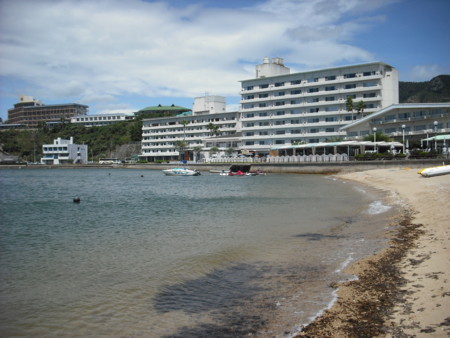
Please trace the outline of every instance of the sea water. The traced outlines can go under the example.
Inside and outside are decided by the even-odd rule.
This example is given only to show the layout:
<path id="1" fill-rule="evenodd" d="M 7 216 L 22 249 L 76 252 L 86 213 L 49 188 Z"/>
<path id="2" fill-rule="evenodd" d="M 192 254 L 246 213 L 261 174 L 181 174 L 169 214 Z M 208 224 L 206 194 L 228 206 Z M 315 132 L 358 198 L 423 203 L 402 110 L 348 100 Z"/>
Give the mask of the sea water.
<path id="1" fill-rule="evenodd" d="M 276 174 L 252 177 L 231 177 L 205 173 L 197 177 L 169 177 L 156 170 L 98 169 L 0 169 L 0 336 L 138 336 L 155 337 L 244 336 L 250 334 L 261 336 L 280 336 L 293 333 L 332 303 L 334 296 L 331 283 L 353 278 L 343 273 L 343 269 L 354 260 L 373 253 L 385 244 L 378 235 L 390 216 L 389 207 L 382 204 L 377 193 L 324 176 Z M 80 203 L 72 202 L 75 197 L 80 197 Z"/>

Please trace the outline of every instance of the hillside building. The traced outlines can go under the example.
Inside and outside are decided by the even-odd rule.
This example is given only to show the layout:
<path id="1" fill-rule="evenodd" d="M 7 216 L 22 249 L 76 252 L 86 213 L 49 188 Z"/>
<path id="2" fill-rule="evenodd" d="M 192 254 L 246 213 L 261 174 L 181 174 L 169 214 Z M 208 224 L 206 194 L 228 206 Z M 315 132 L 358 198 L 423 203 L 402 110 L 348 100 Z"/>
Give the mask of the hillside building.
<path id="1" fill-rule="evenodd" d="M 58 123 L 62 120 L 68 120 L 72 117 L 78 115 L 86 115 L 88 111 L 88 106 L 74 103 L 64 104 L 59 104 L 47 105 L 38 100 L 37 100 L 30 96 L 20 95 L 19 98 L 19 102 L 14 105 L 14 108 L 8 110 L 8 123 L 13 124 L 21 124 L 28 127 L 37 127 L 40 122 L 51 123 Z"/>
<path id="2" fill-rule="evenodd" d="M 124 121 L 132 120 L 136 119 L 134 113 L 112 113 L 110 114 L 103 114 L 81 115 L 75 116 L 71 118 L 71 123 L 76 124 L 81 124 L 87 127 L 98 126 L 102 126 Z"/>
<path id="3" fill-rule="evenodd" d="M 256 66 L 256 78 L 241 81 L 241 103 L 242 147 L 260 155 L 267 155 L 272 147 L 287 146 L 302 143 L 317 143 L 344 137 L 346 133 L 340 128 L 367 114 L 372 113 L 398 102 L 398 74 L 395 68 L 387 64 L 380 62 L 330 68 L 303 72 L 291 73 L 289 68 L 284 65 L 283 59 L 275 58 L 271 60 L 265 58 L 262 64 Z M 360 100 L 364 102 L 365 108 L 362 115 L 357 114 L 356 109 L 352 111 L 347 111 L 346 104 L 348 97 L 352 97 L 355 107 Z"/>
<path id="4" fill-rule="evenodd" d="M 88 146 L 86 145 L 74 144 L 72 136 L 69 140 L 58 138 L 54 140 L 53 144 L 43 144 L 43 156 L 41 160 L 41 164 L 54 165 L 60 164 L 75 163 L 84 164 L 88 163 Z"/>

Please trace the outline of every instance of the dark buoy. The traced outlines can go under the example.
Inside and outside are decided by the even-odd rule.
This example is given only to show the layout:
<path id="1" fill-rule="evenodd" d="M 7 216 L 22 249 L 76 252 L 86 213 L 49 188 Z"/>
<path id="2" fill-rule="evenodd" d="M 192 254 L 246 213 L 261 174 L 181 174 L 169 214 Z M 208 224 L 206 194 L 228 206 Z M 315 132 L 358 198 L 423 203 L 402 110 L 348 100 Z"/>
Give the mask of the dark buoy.
<path id="1" fill-rule="evenodd" d="M 144 175 L 141 175 L 141 177 L 144 177 Z"/>
<path id="2" fill-rule="evenodd" d="M 73 200 L 74 203 L 80 203 L 80 201 L 81 201 L 79 197 L 75 197 Z"/>

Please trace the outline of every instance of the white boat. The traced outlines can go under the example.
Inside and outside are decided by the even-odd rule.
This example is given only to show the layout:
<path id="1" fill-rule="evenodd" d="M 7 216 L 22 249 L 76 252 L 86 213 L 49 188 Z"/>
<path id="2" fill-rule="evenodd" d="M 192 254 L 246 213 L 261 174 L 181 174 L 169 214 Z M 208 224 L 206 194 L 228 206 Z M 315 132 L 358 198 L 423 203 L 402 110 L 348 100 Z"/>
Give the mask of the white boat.
<path id="1" fill-rule="evenodd" d="M 170 168 L 172 169 L 168 169 L 162 170 L 165 175 L 170 176 L 199 176 L 200 174 L 201 173 L 197 170 L 193 170 L 185 168 Z"/>
<path id="2" fill-rule="evenodd" d="M 433 167 L 422 169 L 417 173 L 425 177 L 429 177 L 441 175 L 450 174 L 450 165 L 444 165 L 442 166 Z"/>

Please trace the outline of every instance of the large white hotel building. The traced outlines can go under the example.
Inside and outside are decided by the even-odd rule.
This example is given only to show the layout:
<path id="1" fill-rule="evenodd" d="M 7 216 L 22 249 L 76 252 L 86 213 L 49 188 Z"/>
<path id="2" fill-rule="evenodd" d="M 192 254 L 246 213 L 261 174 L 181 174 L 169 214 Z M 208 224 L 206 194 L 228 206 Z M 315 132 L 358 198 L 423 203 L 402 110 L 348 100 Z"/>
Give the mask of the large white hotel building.
<path id="1" fill-rule="evenodd" d="M 242 81 L 241 102 L 242 147 L 264 154 L 274 147 L 286 146 L 302 142 L 307 143 L 315 143 L 335 139 L 346 135 L 340 128 L 352 122 L 352 118 L 358 119 L 363 117 L 357 115 L 356 111 L 348 112 L 346 106 L 347 97 L 352 97 L 355 107 L 360 100 L 365 103 L 364 115 L 376 111 L 393 104 L 397 104 L 399 99 L 398 84 L 398 73 L 395 68 L 385 63 L 377 62 L 294 73 L 290 73 L 290 69 L 285 66 L 282 58 L 275 58 L 271 60 L 265 58 L 263 63 L 256 66 L 256 78 Z"/>
<path id="2" fill-rule="evenodd" d="M 208 158 L 211 147 L 217 147 L 223 155 L 228 148 L 233 148 L 237 151 L 250 151 L 261 156 L 268 155 L 273 148 L 302 143 L 314 143 L 341 138 L 347 135 L 340 128 L 364 116 L 358 116 L 356 110 L 348 112 L 346 106 L 347 97 L 352 97 L 355 107 L 360 100 L 365 104 L 364 115 L 374 112 L 393 104 L 399 104 L 398 71 L 388 64 L 377 62 L 293 73 L 284 64 L 281 58 L 265 59 L 262 64 L 256 65 L 256 78 L 241 81 L 241 108 L 239 112 L 225 112 L 225 98 L 217 97 L 196 98 L 192 113 L 175 117 L 144 119 L 143 124 L 142 158 L 150 161 L 176 159 L 180 157 L 175 142 L 182 140 L 186 141 L 188 150 L 192 154 L 193 148 L 202 148 L 203 157 Z M 210 123 L 217 124 L 221 132 L 221 137 L 212 137 L 206 126 Z M 187 121 L 188 125 L 183 125 L 182 121 Z"/>

